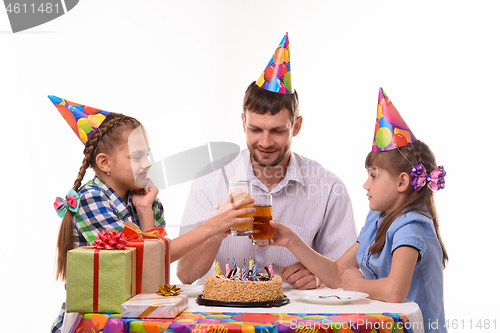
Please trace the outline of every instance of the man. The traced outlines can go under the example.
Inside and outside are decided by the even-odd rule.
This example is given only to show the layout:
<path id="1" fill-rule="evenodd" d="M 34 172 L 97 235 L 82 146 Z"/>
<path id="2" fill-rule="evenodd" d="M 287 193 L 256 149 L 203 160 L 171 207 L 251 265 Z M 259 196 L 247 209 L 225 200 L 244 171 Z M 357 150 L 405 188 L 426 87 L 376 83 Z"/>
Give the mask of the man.
<path id="1" fill-rule="evenodd" d="M 291 151 L 292 138 L 300 132 L 303 118 L 299 114 L 299 104 L 297 92 L 292 93 L 289 66 L 288 37 L 286 34 L 268 66 L 257 82 L 252 82 L 245 93 L 242 118 L 248 149 L 242 151 L 228 164 L 216 171 L 194 181 L 185 208 L 180 235 L 208 219 L 218 201 L 228 196 L 229 180 L 251 180 L 254 194 L 273 194 L 273 219 L 287 224 L 315 250 L 334 260 L 340 257 L 356 240 L 356 235 L 351 202 L 344 185 L 340 179 L 317 163 Z M 235 259 L 240 267 L 251 259 L 256 261 L 259 272 L 264 272 L 264 266 L 271 264 L 289 284 L 298 289 L 311 289 L 319 286 L 319 281 L 287 249 L 279 247 L 268 247 L 261 249 L 253 245 L 247 237 L 234 237 L 224 234 L 213 237 L 179 260 L 177 270 L 178 277 L 184 283 L 191 283 L 208 273 L 215 259 L 222 265 Z M 267 71 L 271 66 L 272 74 Z"/>

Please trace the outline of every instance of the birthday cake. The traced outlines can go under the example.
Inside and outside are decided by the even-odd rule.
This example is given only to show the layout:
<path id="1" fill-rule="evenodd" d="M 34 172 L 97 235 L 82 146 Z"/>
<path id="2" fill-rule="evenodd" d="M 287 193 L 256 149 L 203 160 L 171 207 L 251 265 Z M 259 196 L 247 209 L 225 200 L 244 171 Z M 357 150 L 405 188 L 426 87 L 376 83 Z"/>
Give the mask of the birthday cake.
<path id="1" fill-rule="evenodd" d="M 210 276 L 205 279 L 203 294 L 204 299 L 229 302 L 262 302 L 279 300 L 284 298 L 282 280 L 280 276 L 273 276 L 270 280 L 269 278 L 255 281 L 243 281 L 239 279 L 230 279 L 219 276 Z"/>

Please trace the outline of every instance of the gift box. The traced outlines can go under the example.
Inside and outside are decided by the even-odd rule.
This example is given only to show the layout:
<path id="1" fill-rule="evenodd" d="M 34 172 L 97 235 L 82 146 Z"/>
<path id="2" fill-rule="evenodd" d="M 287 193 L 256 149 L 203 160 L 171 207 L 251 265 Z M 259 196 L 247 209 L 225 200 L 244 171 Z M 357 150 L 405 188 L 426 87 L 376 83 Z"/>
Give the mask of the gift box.
<path id="1" fill-rule="evenodd" d="M 141 319 L 148 318 L 174 318 L 187 307 L 188 301 L 188 295 L 166 296 L 161 296 L 157 294 L 152 294 L 148 293 L 146 294 L 139 294 L 121 305 L 121 318 L 137 318 Z"/>
<path id="2" fill-rule="evenodd" d="M 158 227 L 143 233 L 133 222 L 124 222 L 123 234 L 128 241 L 126 247 L 135 248 L 137 252 L 136 289 L 137 294 L 144 293 L 155 293 L 158 289 L 160 285 L 169 284 L 170 252 L 170 239 L 166 238 L 166 234 L 165 229 Z"/>
<path id="3" fill-rule="evenodd" d="M 67 291 L 66 308 L 66 312 L 77 312 L 86 313 L 91 312 L 98 313 L 118 313 L 122 310 L 120 305 L 136 295 L 136 283 L 135 279 L 136 275 L 136 248 L 126 248 L 122 250 L 105 250 L 89 247 L 81 247 L 68 251 L 67 259 L 67 276 L 66 287 Z"/>

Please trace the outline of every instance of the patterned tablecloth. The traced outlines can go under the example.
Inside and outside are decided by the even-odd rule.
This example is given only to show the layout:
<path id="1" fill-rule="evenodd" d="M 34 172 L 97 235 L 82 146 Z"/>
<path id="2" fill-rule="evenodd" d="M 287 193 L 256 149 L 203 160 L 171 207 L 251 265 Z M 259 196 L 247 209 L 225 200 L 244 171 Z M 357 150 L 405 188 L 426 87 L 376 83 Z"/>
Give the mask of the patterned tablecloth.
<path id="1" fill-rule="evenodd" d="M 388 303 L 367 299 L 363 299 L 340 305 L 312 304 L 300 299 L 301 295 L 307 291 L 298 291 L 286 286 L 284 290 L 291 303 L 279 307 L 263 308 L 249 308 L 217 307 L 198 305 L 193 295 L 190 296 L 187 308 L 174 319 L 121 319 L 119 314 L 70 314 L 79 316 L 68 321 L 68 331 L 75 333 L 126 333 L 130 332 L 143 333 L 158 333 L 162 332 L 179 333 L 407 333 L 424 333 L 421 313 L 416 303 L 406 300 L 401 303 Z M 333 290 L 326 288 L 319 288 L 316 292 L 332 294 Z"/>
<path id="2" fill-rule="evenodd" d="M 111 333 L 119 332 L 156 333 L 165 332 L 188 333 L 303 333 L 400 333 L 404 332 L 413 333 L 412 325 L 404 314 L 387 313 L 373 314 L 308 314 L 286 313 L 253 313 L 231 312 L 216 313 L 200 312 L 183 312 L 174 319 L 151 319 L 147 320 L 131 319 L 122 319 L 119 315 L 89 314 L 84 314 L 80 322 L 73 332 L 78 333 L 92 333 L 96 332 Z"/>

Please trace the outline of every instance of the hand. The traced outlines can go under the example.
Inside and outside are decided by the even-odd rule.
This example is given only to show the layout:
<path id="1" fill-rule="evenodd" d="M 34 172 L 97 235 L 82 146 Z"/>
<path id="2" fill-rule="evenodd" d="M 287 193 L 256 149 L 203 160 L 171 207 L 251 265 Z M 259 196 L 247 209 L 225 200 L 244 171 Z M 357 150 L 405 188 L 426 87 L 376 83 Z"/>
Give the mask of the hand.
<path id="1" fill-rule="evenodd" d="M 148 208 L 151 209 L 153 203 L 158 195 L 159 191 L 150 179 L 148 177 L 147 183 L 144 189 L 138 190 L 132 190 L 132 202 L 135 208 L 138 209 Z"/>
<path id="2" fill-rule="evenodd" d="M 237 198 L 241 196 L 247 192 L 246 189 L 242 189 L 237 191 L 230 193 L 228 197 L 223 201 L 218 201 L 211 216 L 211 217 L 219 215 L 234 207 L 235 205 L 235 198 Z"/>
<path id="3" fill-rule="evenodd" d="M 316 277 L 308 269 L 304 267 L 302 263 L 298 262 L 288 267 L 280 267 L 278 271 L 281 275 L 282 279 L 284 280 L 297 289 L 303 290 L 310 289 L 314 289 L 318 287 Z"/>
<path id="4" fill-rule="evenodd" d="M 343 274 L 342 275 L 342 286 L 344 290 L 351 291 L 355 291 L 354 284 L 359 280 L 364 278 L 363 274 L 361 272 L 358 268 L 352 267 L 349 269 L 344 270 Z"/>
<path id="5" fill-rule="evenodd" d="M 297 235 L 291 228 L 284 224 L 273 220 L 272 221 L 271 219 L 270 224 L 274 229 L 273 244 L 269 245 L 272 246 L 280 246 L 287 247 L 294 237 L 297 237 Z M 265 245 L 263 246 L 259 246 L 259 248 L 263 248 L 267 246 Z"/>
<path id="6" fill-rule="evenodd" d="M 253 217 L 242 218 L 238 217 L 245 214 L 252 214 L 256 212 L 255 208 L 245 208 L 239 209 L 243 206 L 252 204 L 256 201 L 251 198 L 247 198 L 231 203 L 232 199 L 232 194 L 223 202 L 221 206 L 210 219 L 203 224 L 201 224 L 212 228 L 211 232 L 214 232 L 214 236 L 218 239 L 224 239 L 229 233 L 229 229 L 241 223 L 253 222 Z M 240 192 L 238 191 L 234 193 Z"/>

